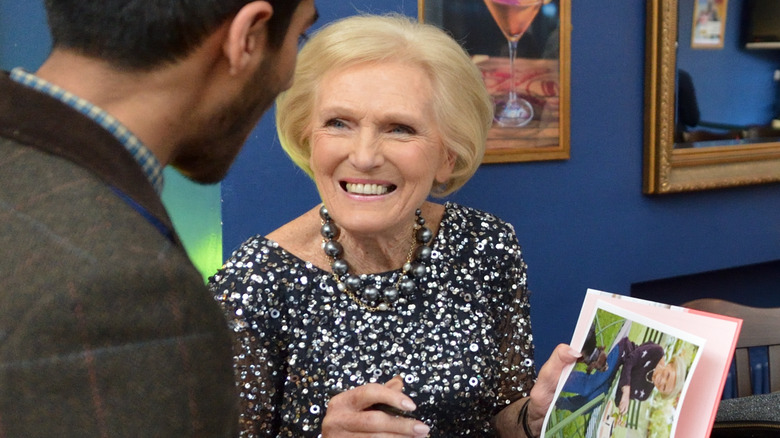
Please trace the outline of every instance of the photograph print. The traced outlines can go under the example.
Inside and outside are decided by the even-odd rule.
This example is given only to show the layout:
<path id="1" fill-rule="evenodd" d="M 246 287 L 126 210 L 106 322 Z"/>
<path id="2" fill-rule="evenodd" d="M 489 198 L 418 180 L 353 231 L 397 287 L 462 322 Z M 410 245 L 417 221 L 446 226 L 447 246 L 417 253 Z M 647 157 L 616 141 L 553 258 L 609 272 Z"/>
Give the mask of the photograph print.
<path id="1" fill-rule="evenodd" d="M 594 438 L 673 437 L 681 404 L 704 342 L 701 338 L 659 324 L 605 302 L 599 302 L 590 321 L 590 326 L 581 350 L 583 356 L 571 370 L 557 394 L 543 430 L 543 436 L 547 438 L 557 437 Z"/>

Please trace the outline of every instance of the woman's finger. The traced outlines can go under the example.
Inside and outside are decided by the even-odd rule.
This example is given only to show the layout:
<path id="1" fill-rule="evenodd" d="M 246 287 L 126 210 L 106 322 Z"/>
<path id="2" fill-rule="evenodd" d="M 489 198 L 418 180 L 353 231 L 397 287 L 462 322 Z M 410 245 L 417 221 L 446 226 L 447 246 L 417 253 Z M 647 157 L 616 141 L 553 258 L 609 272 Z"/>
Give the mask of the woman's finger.
<path id="1" fill-rule="evenodd" d="M 331 419 L 323 422 L 323 437 L 358 437 L 362 436 L 381 437 L 379 436 L 413 438 L 426 437 L 430 431 L 429 427 L 421 421 L 402 417 L 396 417 L 380 411 L 344 412 L 333 414 L 330 418 L 326 413 L 326 420 Z"/>
<path id="2" fill-rule="evenodd" d="M 384 433 L 390 436 L 417 437 L 426 437 L 431 429 L 424 423 L 418 420 L 396 416 L 377 410 L 371 411 L 363 411 L 349 419 L 349 423 L 348 430 L 359 433 L 365 433 L 369 434 Z"/>
<path id="3" fill-rule="evenodd" d="M 360 386 L 337 395 L 330 399 L 323 423 L 323 436 L 337 437 L 348 436 L 379 436 L 422 437 L 427 436 L 430 428 L 419 420 L 405 417 L 405 413 L 414 411 L 416 406 L 411 399 L 402 392 L 403 382 L 396 379 L 392 379 L 384 385 L 372 383 Z"/>
<path id="4" fill-rule="evenodd" d="M 530 425 L 533 430 L 540 431 L 546 413 L 553 400 L 558 383 L 565 367 L 576 362 L 582 355 L 566 344 L 559 344 L 555 349 L 548 360 L 541 368 L 536 382 L 531 390 L 528 411 L 528 420 Z"/>
<path id="5" fill-rule="evenodd" d="M 398 375 L 395 376 L 383 385 L 385 385 L 385 387 L 395 390 L 402 391 L 404 386 L 404 384 L 402 376 Z"/>
<path id="6" fill-rule="evenodd" d="M 339 394 L 330 399 L 329 405 L 329 409 L 335 406 L 349 410 L 360 411 L 365 410 L 374 405 L 379 403 L 391 406 L 402 411 L 414 411 L 416 406 L 412 399 L 402 392 L 403 384 L 399 385 L 394 378 L 385 385 L 374 383 L 365 384 Z"/>

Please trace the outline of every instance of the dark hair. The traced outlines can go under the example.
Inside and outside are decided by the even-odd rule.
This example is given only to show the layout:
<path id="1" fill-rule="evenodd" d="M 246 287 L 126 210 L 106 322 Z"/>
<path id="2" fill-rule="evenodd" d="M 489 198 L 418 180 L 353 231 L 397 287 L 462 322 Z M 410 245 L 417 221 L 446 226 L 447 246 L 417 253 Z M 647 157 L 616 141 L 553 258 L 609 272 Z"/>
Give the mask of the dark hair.
<path id="1" fill-rule="evenodd" d="M 45 0 L 45 4 L 54 47 L 71 49 L 87 56 L 103 59 L 122 69 L 135 70 L 150 70 L 166 62 L 173 62 L 184 57 L 201 44 L 205 38 L 226 20 L 234 16 L 250 0 Z M 280 47 L 287 32 L 293 14 L 301 0 L 263 0 L 272 5 L 274 12 L 268 23 L 270 48 L 276 49 Z"/>

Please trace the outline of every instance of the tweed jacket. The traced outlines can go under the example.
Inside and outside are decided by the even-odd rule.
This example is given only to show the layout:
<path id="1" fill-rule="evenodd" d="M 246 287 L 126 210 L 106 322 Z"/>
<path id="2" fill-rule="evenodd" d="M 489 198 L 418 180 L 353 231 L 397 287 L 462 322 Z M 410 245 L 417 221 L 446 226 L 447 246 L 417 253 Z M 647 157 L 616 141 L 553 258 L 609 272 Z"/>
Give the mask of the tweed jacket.
<path id="1" fill-rule="evenodd" d="M 231 339 L 225 319 L 175 235 L 166 236 L 116 192 L 122 193 L 172 232 L 171 222 L 161 201 L 136 161 L 110 133 L 63 103 L 11 81 L 6 73 L 0 73 L 0 437 L 234 437 L 238 422 L 237 398 L 232 369 Z"/>

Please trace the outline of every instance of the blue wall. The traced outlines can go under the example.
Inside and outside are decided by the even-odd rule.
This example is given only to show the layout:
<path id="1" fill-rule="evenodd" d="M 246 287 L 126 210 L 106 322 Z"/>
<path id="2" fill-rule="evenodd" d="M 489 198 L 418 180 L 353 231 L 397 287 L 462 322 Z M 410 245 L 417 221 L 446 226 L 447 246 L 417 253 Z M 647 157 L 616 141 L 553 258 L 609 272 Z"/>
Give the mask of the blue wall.
<path id="1" fill-rule="evenodd" d="M 780 185 L 769 185 L 655 197 L 642 196 L 642 155 L 645 1 L 576 0 L 572 8 L 571 112 L 571 160 L 565 161 L 484 165 L 467 185 L 450 199 L 495 213 L 515 225 L 528 262 L 538 360 L 543 361 L 557 343 L 569 341 L 585 290 L 591 287 L 629 295 L 633 283 L 780 260 Z M 304 174 L 292 166 L 280 150 L 269 114 L 261 121 L 222 187 L 222 238 L 225 257 L 246 238 L 256 233 L 267 233 L 314 205 L 319 200 L 312 184 Z M 48 51 L 48 40 L 35 39 L 46 32 L 40 17 L 34 16 L 39 2 L 0 0 L 0 66 L 38 64 Z M 316 0 L 324 22 L 357 12 L 400 12 L 416 16 L 417 1 L 410 0 Z M 185 203 L 171 215 L 197 220 L 202 214 L 188 207 L 203 197 L 198 186 L 195 193 L 172 196 Z M 205 216 L 212 217 L 192 239 L 211 239 L 217 200 L 210 199 Z"/>
<path id="2" fill-rule="evenodd" d="M 780 259 L 780 186 L 772 185 L 653 197 L 642 195 L 643 103 L 645 1 L 575 0 L 572 9 L 571 110 L 571 160 L 565 161 L 483 165 L 472 180 L 450 199 L 495 213 L 515 225 L 528 265 L 538 359 L 543 362 L 557 343 L 569 341 L 586 288 L 592 287 L 628 295 L 634 283 Z M 223 186 L 223 242 L 226 256 L 246 238 L 256 233 L 267 233 L 319 202 L 312 183 L 281 153 L 269 114 L 260 124 Z M 416 16 L 416 2 L 395 0 L 350 2 L 317 0 L 324 21 L 354 13 L 356 8 L 373 12 L 398 11 Z"/>

